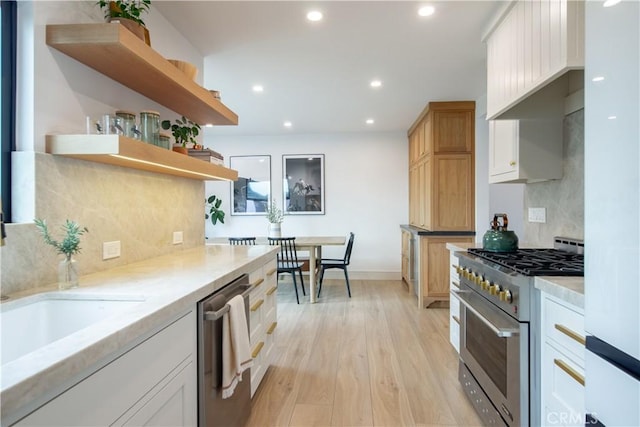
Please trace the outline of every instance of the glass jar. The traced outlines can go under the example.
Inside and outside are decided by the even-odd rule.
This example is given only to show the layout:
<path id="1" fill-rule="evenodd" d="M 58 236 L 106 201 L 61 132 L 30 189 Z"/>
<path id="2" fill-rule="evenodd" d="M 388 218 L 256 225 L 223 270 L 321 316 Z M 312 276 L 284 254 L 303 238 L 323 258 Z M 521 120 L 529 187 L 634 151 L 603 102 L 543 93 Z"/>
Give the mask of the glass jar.
<path id="1" fill-rule="evenodd" d="M 120 124 L 126 137 L 135 138 L 137 137 L 135 132 L 136 128 L 136 114 L 131 112 L 122 110 L 119 110 L 114 113 L 120 120 Z"/>
<path id="2" fill-rule="evenodd" d="M 165 133 L 159 133 L 159 146 L 166 149 L 170 150 L 172 149 L 170 135 Z"/>
<path id="3" fill-rule="evenodd" d="M 142 111 L 140 114 L 140 124 L 141 140 L 154 145 L 159 145 L 160 119 L 160 114 L 155 111 Z"/>

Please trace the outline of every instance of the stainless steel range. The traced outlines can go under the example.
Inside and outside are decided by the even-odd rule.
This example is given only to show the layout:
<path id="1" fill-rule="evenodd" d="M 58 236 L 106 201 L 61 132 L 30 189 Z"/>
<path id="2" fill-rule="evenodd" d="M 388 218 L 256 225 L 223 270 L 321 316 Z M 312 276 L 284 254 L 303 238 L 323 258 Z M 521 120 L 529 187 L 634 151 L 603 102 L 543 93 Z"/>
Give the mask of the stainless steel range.
<path id="1" fill-rule="evenodd" d="M 508 253 L 498 253 L 475 249 L 455 253 L 459 260 L 460 291 L 451 291 L 461 304 L 460 328 L 460 358 L 459 379 L 476 410 L 486 425 L 528 426 L 536 424 L 536 403 L 529 397 L 540 395 L 535 360 L 537 336 L 539 332 L 539 318 L 533 282 L 536 275 L 555 276 L 583 276 L 583 243 L 565 238 L 556 238 L 553 249 L 523 249 Z"/>

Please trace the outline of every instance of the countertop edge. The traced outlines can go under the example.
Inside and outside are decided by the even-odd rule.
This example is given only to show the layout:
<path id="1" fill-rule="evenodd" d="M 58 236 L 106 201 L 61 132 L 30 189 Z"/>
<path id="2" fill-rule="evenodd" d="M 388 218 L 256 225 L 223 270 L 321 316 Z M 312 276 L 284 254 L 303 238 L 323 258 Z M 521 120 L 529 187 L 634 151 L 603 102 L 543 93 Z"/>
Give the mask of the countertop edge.
<path id="1" fill-rule="evenodd" d="M 441 231 L 434 231 L 423 229 L 410 225 L 405 224 L 401 224 L 400 228 L 409 232 L 416 235 L 423 236 L 475 236 L 477 232 L 473 231 L 452 230 L 448 231 L 445 230 Z"/>
<path id="2" fill-rule="evenodd" d="M 541 291 L 553 296 L 580 309 L 584 309 L 584 277 L 564 276 L 536 276 L 534 282 L 534 286 Z"/>

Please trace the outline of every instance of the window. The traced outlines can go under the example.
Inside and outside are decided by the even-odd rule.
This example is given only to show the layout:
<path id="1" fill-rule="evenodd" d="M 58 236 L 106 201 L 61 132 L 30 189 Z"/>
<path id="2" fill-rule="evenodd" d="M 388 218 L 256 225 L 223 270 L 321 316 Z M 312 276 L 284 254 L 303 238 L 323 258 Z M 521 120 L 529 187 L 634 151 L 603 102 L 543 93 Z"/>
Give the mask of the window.
<path id="1" fill-rule="evenodd" d="M 15 124 L 16 88 L 16 36 L 17 16 L 15 0 L 1 0 L 0 5 L 0 43 L 1 47 L 0 58 L 1 79 L 0 92 L 0 130 L 1 142 L 0 165 L 0 193 L 2 197 L 2 209 L 4 213 L 5 222 L 10 222 L 11 202 L 11 186 L 10 179 L 11 175 L 10 164 L 11 152 L 15 150 Z"/>

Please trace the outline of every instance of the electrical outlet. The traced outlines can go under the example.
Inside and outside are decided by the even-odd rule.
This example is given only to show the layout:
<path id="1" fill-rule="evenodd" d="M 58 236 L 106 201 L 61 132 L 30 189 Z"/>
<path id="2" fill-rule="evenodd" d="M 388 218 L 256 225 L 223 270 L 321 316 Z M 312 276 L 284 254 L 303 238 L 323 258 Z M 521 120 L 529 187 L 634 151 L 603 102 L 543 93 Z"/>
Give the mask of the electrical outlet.
<path id="1" fill-rule="evenodd" d="M 172 242 L 174 245 L 183 243 L 183 232 L 181 231 L 177 231 L 173 232 L 173 238 Z"/>
<path id="2" fill-rule="evenodd" d="M 546 208 L 529 208 L 528 211 L 528 221 L 531 222 L 542 223 L 546 223 Z"/>
<path id="3" fill-rule="evenodd" d="M 111 242 L 103 242 L 103 260 L 106 260 L 119 257 L 121 256 L 121 241 L 113 241 Z"/>

